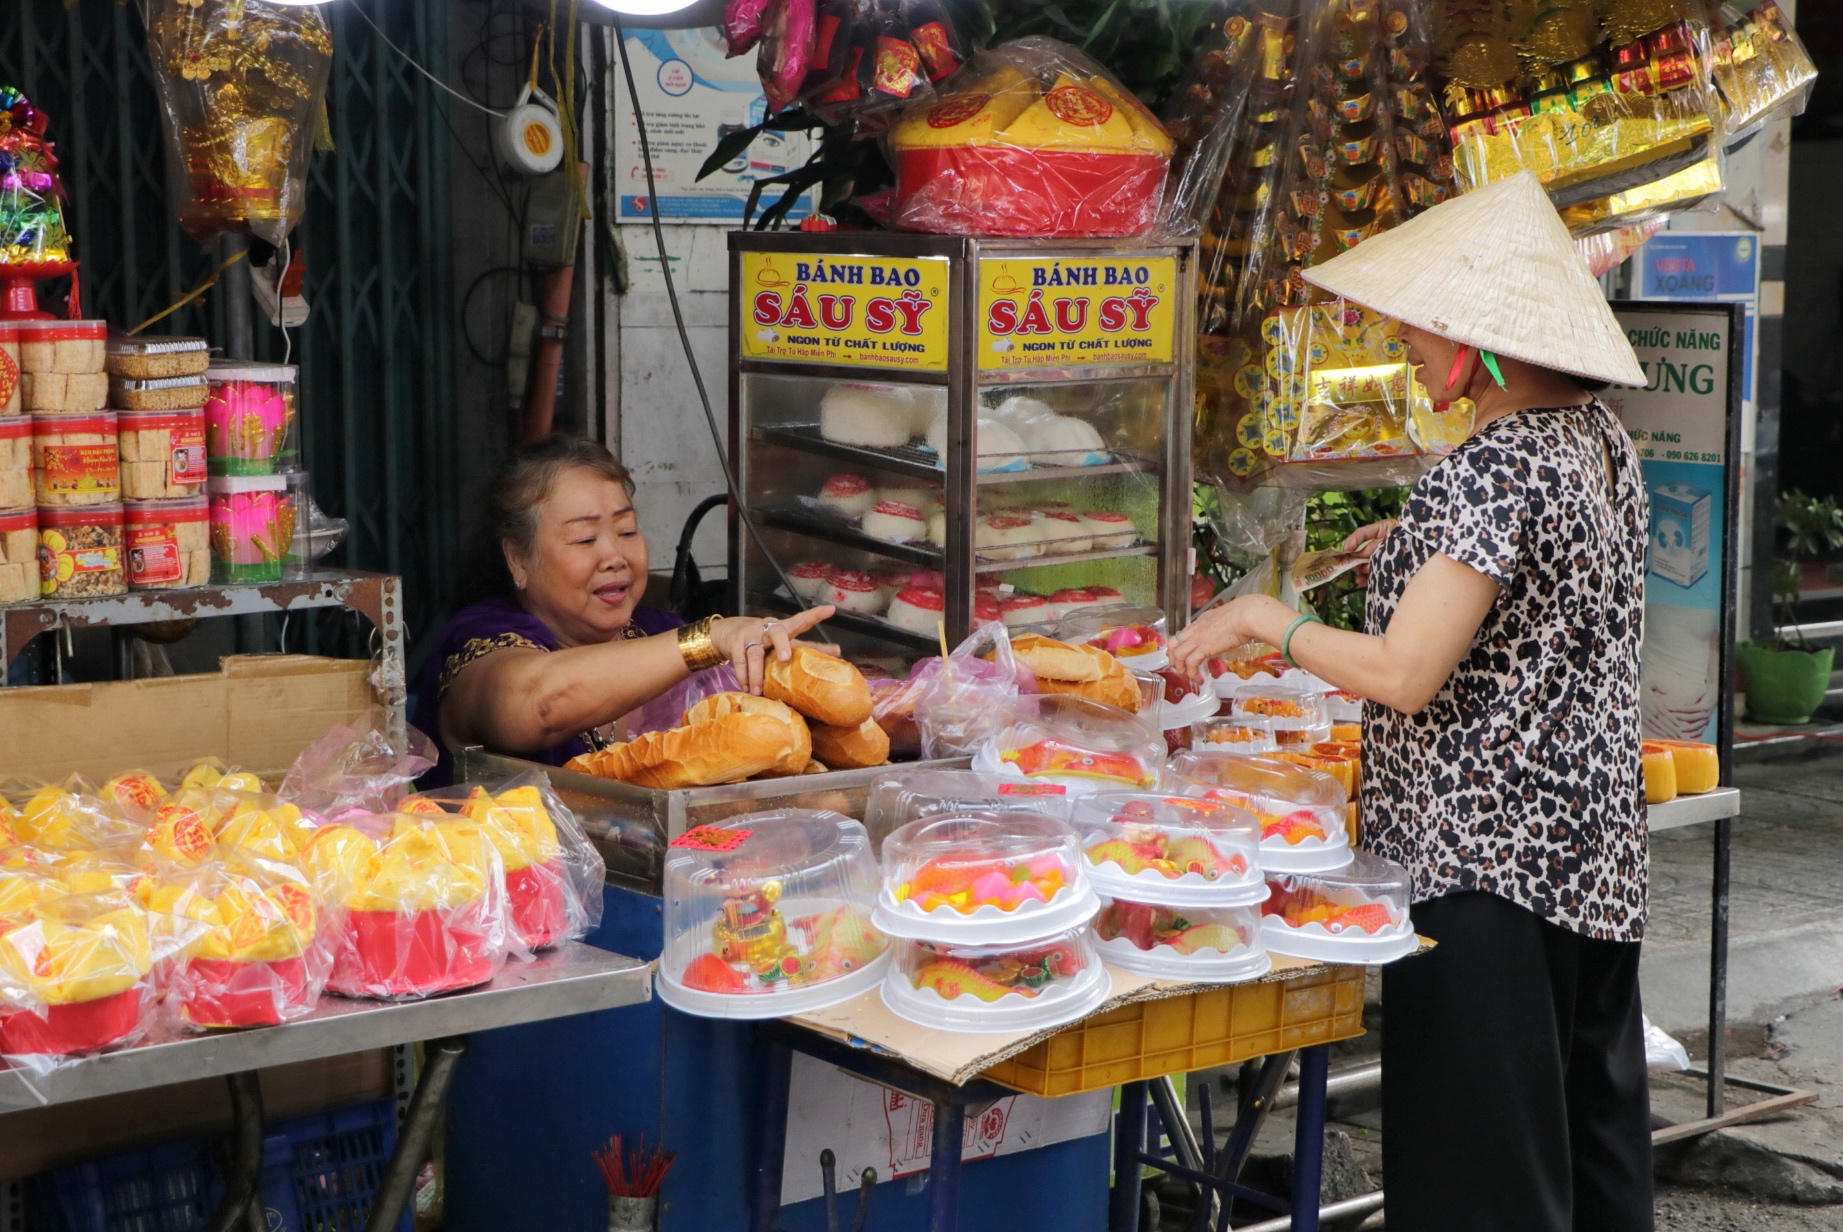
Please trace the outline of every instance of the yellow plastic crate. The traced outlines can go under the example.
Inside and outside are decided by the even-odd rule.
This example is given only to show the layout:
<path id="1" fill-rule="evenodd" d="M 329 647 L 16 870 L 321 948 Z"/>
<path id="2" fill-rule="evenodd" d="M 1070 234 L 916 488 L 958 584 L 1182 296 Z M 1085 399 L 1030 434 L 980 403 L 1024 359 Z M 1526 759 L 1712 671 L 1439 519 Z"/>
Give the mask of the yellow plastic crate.
<path id="1" fill-rule="evenodd" d="M 1296 978 L 1225 986 L 1167 998 L 1134 1003 L 1084 1021 L 986 1070 L 983 1076 L 1026 1093 L 1054 1097 L 1115 1086 L 1121 1083 L 1221 1065 L 1361 1035 L 1366 969 L 1356 966 L 1332 966 Z"/>

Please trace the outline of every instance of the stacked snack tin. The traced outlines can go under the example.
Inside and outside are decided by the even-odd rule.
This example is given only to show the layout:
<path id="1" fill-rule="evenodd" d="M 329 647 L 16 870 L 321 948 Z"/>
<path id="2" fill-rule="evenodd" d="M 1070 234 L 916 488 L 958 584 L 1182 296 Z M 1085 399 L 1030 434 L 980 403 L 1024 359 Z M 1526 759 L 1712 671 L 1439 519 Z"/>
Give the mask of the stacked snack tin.
<path id="1" fill-rule="evenodd" d="M 1263 943 L 1260 906 L 1269 894 L 1261 869 L 1259 824 L 1250 814 L 1225 802 L 1148 793 L 1104 793 L 1075 801 L 1073 814 L 1089 876 L 1103 900 L 1093 928 L 1102 957 L 1124 969 L 1166 980 L 1233 982 L 1262 976 L 1272 966 Z"/>
<path id="2" fill-rule="evenodd" d="M 882 1000 L 893 1013 L 922 1025 L 960 1031 L 1030 1031 L 1066 1024 L 1092 1012 L 1110 995 L 1111 982 L 1096 950 L 1088 926 L 1100 906 L 1083 868 L 1074 833 L 1066 823 L 1038 812 L 1005 809 L 1001 806 L 914 820 L 891 833 L 883 844 L 883 884 L 871 919 L 895 941 L 895 963 L 882 984 Z"/>
<path id="3" fill-rule="evenodd" d="M 203 406 L 209 391 L 204 373 L 211 362 L 209 347 L 204 338 L 176 336 L 138 337 L 110 338 L 106 348 L 110 403 L 117 420 L 120 460 L 120 488 L 123 499 L 123 548 L 125 581 L 129 589 L 174 589 L 206 585 L 210 579 L 209 522 L 203 488 L 207 477 Z"/>
<path id="4" fill-rule="evenodd" d="M 27 602 L 38 598 L 39 582 L 37 559 L 37 516 L 34 502 L 31 467 L 31 418 L 23 413 L 17 321 L 0 321 L 0 604 Z"/>

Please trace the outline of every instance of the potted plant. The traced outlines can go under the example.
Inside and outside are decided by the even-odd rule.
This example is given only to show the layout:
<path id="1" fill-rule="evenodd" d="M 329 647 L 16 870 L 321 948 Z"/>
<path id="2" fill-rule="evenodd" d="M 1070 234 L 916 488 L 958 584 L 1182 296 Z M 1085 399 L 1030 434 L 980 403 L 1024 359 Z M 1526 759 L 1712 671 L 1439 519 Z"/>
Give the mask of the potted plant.
<path id="1" fill-rule="evenodd" d="M 1762 723 L 1795 724 L 1807 723 L 1825 696 L 1833 665 L 1834 649 L 1813 646 L 1804 639 L 1798 621 L 1803 561 L 1843 546 L 1843 513 L 1834 498 L 1813 498 L 1795 489 L 1780 496 L 1775 513 L 1775 524 L 1786 533 L 1784 549 L 1774 565 L 1774 597 L 1779 635 L 1766 642 L 1741 642 L 1736 649 L 1750 719 Z"/>

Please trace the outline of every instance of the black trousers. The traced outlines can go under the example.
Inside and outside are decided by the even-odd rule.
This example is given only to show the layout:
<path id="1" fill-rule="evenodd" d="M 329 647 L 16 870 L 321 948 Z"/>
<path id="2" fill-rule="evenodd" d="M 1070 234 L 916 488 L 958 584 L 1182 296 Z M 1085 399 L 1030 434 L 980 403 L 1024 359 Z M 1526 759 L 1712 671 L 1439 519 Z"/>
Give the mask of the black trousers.
<path id="1" fill-rule="evenodd" d="M 1383 1142 L 1387 1221 L 1390 1232 L 1649 1232 L 1654 1226 L 1649 1109 L 1639 990 L 1639 944 L 1594 940 L 1561 928 L 1496 895 L 1471 891 L 1415 905 L 1411 914 L 1418 931 L 1440 943 L 1433 952 L 1391 964 L 1383 972 Z"/>

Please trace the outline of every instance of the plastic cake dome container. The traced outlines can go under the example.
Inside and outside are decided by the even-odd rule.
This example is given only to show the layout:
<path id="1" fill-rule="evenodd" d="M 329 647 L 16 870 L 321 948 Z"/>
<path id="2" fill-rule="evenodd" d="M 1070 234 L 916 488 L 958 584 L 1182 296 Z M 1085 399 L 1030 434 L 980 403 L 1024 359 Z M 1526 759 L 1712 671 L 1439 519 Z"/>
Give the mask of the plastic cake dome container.
<path id="1" fill-rule="evenodd" d="M 1251 681 L 1240 685 L 1233 691 L 1230 709 L 1232 715 L 1264 718 L 1277 746 L 1283 750 L 1308 748 L 1313 744 L 1330 738 L 1332 724 L 1325 692 L 1304 682 L 1283 680 L 1275 682 Z"/>
<path id="2" fill-rule="evenodd" d="M 1382 964 L 1415 952 L 1419 944 L 1409 916 L 1409 873 L 1401 865 L 1370 853 L 1358 851 L 1349 865 L 1336 871 L 1277 875 L 1271 878 L 1272 895 L 1262 907 L 1264 940 L 1270 951 L 1302 958 L 1341 963 Z"/>
<path id="3" fill-rule="evenodd" d="M 1352 856 L 1347 829 L 1347 794 L 1332 776 L 1278 759 L 1216 752 L 1186 751 L 1172 756 L 1168 770 L 1182 794 L 1229 801 L 1255 815 L 1261 826 L 1260 862 L 1266 873 L 1321 872 L 1343 867 Z"/>
<path id="4" fill-rule="evenodd" d="M 829 810 L 783 809 L 743 815 L 688 831 L 671 842 L 663 868 L 665 941 L 658 984 L 662 1001 L 685 1012 L 711 1018 L 761 1019 L 811 1011 L 844 1001 L 874 988 L 889 965 L 889 941 L 870 921 L 876 890 L 876 865 L 862 824 Z"/>
<path id="5" fill-rule="evenodd" d="M 1260 905 L 1183 907 L 1105 898 L 1092 928 L 1098 951 L 1105 961 L 1130 971 L 1160 979 L 1225 983 L 1257 978 L 1267 973 L 1273 965 L 1265 947 Z"/>
<path id="6" fill-rule="evenodd" d="M 898 940 L 894 964 L 882 986 L 883 1003 L 896 1015 L 921 1025 L 956 1031 L 1030 1031 L 1062 1025 L 1080 1019 L 1099 1007 L 1111 992 L 1111 982 L 1085 924 L 1025 943 Z"/>
<path id="7" fill-rule="evenodd" d="M 1159 782 L 1166 750 L 1163 734 L 1147 723 L 1115 707 L 1066 693 L 1019 697 L 1013 705 L 1014 721 L 981 746 L 973 758 L 972 769 L 1018 780 L 1062 785 L 1072 796 L 1107 790 L 1150 790 Z"/>
<path id="8" fill-rule="evenodd" d="M 1191 725 L 1191 746 L 1192 750 L 1254 755 L 1272 753 L 1279 750 L 1269 720 L 1264 717 L 1244 714 L 1216 715 Z"/>
<path id="9" fill-rule="evenodd" d="M 1020 944 L 1086 925 L 1099 903 L 1085 873 L 1073 830 L 1065 823 L 1034 812 L 1012 811 L 992 814 L 940 816 L 910 823 L 891 834 L 882 847 L 883 884 L 872 920 L 893 937 L 973 944 Z"/>
<path id="10" fill-rule="evenodd" d="M 1260 859 L 1260 824 L 1253 815 L 1226 801 L 1142 793 L 1100 793 L 1076 801 L 1072 815 L 1091 882 L 1100 895 L 1171 906 L 1210 908 L 1256 905 L 1268 896 Z"/>
<path id="11" fill-rule="evenodd" d="M 1163 609 L 1131 605 L 1113 605 L 1105 607 L 1080 609 L 1057 621 L 1058 638 L 1071 644 L 1085 644 L 1110 652 L 1131 670 L 1155 671 L 1168 665 L 1167 622 Z"/>
<path id="12" fill-rule="evenodd" d="M 1056 784 L 1023 782 L 1011 777 L 968 770 L 927 770 L 897 769 L 879 776 L 869 789 L 864 820 L 876 851 L 893 831 L 913 821 L 949 814 L 988 815 L 1003 811 L 1037 812 L 1058 821 L 1067 821 L 1070 800 L 1066 789 Z"/>
<path id="13" fill-rule="evenodd" d="M 1141 699 L 1140 718 L 1161 731 L 1187 733 L 1197 723 L 1217 715 L 1221 703 L 1213 688 L 1160 669 L 1156 671 L 1135 671 L 1134 676 L 1140 685 Z"/>

